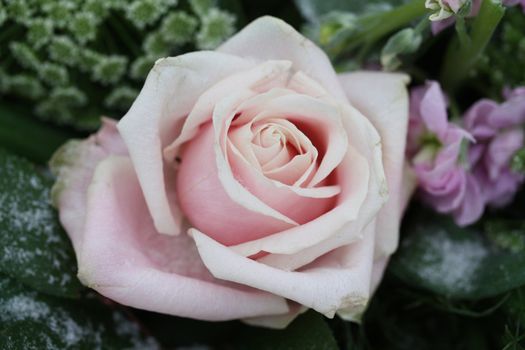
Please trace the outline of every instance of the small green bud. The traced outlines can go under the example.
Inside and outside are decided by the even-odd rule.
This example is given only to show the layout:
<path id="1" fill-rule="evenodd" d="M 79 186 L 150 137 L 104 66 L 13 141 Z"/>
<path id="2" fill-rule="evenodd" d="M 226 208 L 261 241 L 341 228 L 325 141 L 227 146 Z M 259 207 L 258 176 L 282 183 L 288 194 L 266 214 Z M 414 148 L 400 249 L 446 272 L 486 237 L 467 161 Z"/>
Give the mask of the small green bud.
<path id="1" fill-rule="evenodd" d="M 149 55 L 162 56 L 166 56 L 170 53 L 170 49 L 161 32 L 153 32 L 148 34 L 142 45 L 145 53 Z"/>
<path id="2" fill-rule="evenodd" d="M 51 86 L 61 86 L 66 85 L 69 81 L 69 75 L 67 69 L 64 67 L 54 63 L 46 62 L 39 66 L 38 70 L 38 74 L 40 78 L 46 83 Z"/>
<path id="3" fill-rule="evenodd" d="M 178 0 L 160 0 L 160 1 L 164 7 L 168 8 L 170 7 L 174 7 L 178 4 Z"/>
<path id="4" fill-rule="evenodd" d="M 191 41 L 194 33 L 197 27 L 198 23 L 196 19 L 185 12 L 179 11 L 181 12 L 175 12 L 167 16 L 163 19 L 160 31 L 164 41 L 174 45 L 181 45 Z"/>
<path id="5" fill-rule="evenodd" d="M 67 87 L 57 87 L 53 89 L 50 95 L 50 99 L 51 99 L 57 103 L 66 106 L 76 107 L 80 107 L 86 105 L 87 101 L 87 97 L 85 93 L 80 90 L 77 87 L 71 86 Z"/>
<path id="6" fill-rule="evenodd" d="M 6 8 L 0 8 L 0 26 L 2 26 L 7 19 L 7 13 L 5 9 Z"/>
<path id="7" fill-rule="evenodd" d="M 129 1 L 125 0 L 105 0 L 104 2 L 106 7 L 109 9 L 113 9 L 118 10 L 126 9 L 129 5 Z"/>
<path id="8" fill-rule="evenodd" d="M 92 74 L 93 79 L 105 85 L 111 84 L 115 83 L 119 81 L 126 71 L 127 65 L 127 58 L 123 56 L 112 55 L 104 57 L 94 66 Z"/>
<path id="9" fill-rule="evenodd" d="M 194 13 L 196 13 L 199 17 L 203 17 L 212 9 L 214 5 L 214 1 L 212 0 L 190 0 L 189 2 L 192 9 Z"/>
<path id="10" fill-rule="evenodd" d="M 148 25 L 152 24 L 159 19 L 165 9 L 163 5 L 160 1 L 156 0 L 135 0 L 127 7 L 126 16 L 137 28 L 142 29 Z"/>
<path id="11" fill-rule="evenodd" d="M 197 35 L 197 45 L 199 49 L 213 49 L 220 45 L 223 41 L 233 34 L 234 31 L 235 17 L 227 12 L 212 8 L 206 15 L 201 18 L 201 27 L 199 32 Z"/>
<path id="12" fill-rule="evenodd" d="M 88 12 L 85 12 L 76 14 L 69 23 L 68 27 L 71 33 L 72 33 L 79 43 L 84 44 L 95 39 L 97 32 L 97 28 L 99 21 L 96 16 L 92 13 Z"/>
<path id="13" fill-rule="evenodd" d="M 18 23 L 25 23 L 30 20 L 33 15 L 33 10 L 26 0 L 11 0 L 5 3 L 5 7 L 8 17 Z"/>
<path id="14" fill-rule="evenodd" d="M 57 36 L 53 38 L 48 47 L 48 52 L 49 56 L 53 61 L 64 64 L 70 66 L 74 66 L 78 61 L 78 51 L 80 50 L 76 45 L 69 37 L 65 36 Z"/>
<path id="15" fill-rule="evenodd" d="M 131 66 L 130 73 L 130 77 L 136 80 L 143 81 L 146 77 L 153 66 L 158 57 L 153 55 L 148 55 L 144 56 L 141 56 L 135 59 Z"/>
<path id="16" fill-rule="evenodd" d="M 36 54 L 29 46 L 24 43 L 16 42 L 11 42 L 9 46 L 11 53 L 17 62 L 19 64 L 23 67 L 27 69 L 38 70 L 39 64 L 39 60 Z"/>
<path id="17" fill-rule="evenodd" d="M 111 92 L 105 99 L 104 103 L 107 107 L 121 110 L 125 110 L 129 109 L 133 102 L 136 98 L 139 92 L 139 91 L 133 88 L 126 86 L 121 86 L 123 87 L 118 87 Z"/>
<path id="18" fill-rule="evenodd" d="M 52 99 L 48 99 L 38 104 L 35 109 L 35 113 L 40 117 L 45 120 L 51 120 L 58 123 L 63 124 L 70 123 L 74 120 L 74 116 L 71 110 L 67 108 L 67 107 Z"/>
<path id="19" fill-rule="evenodd" d="M 99 19 L 99 21 L 103 20 L 104 19 L 108 16 L 110 8 L 110 5 L 108 1 L 100 0 L 87 0 L 86 2 L 85 0 L 83 7 L 83 11 L 85 11 L 91 13 Z"/>
<path id="20" fill-rule="evenodd" d="M 425 7 L 433 12 L 429 18 L 432 21 L 439 21 L 456 15 L 460 17 L 464 17 L 470 14 L 472 6 L 472 0 L 459 0 L 454 1 L 434 0 L 425 0 Z"/>
<path id="21" fill-rule="evenodd" d="M 386 70 L 396 70 L 401 64 L 399 57 L 401 55 L 413 53 L 420 47 L 422 40 L 422 36 L 412 28 L 405 28 L 390 37 L 381 52 L 381 58 L 380 56 L 381 63 Z"/>
<path id="22" fill-rule="evenodd" d="M 44 93 L 44 88 L 38 79 L 32 76 L 22 74 L 8 77 L 7 82 L 9 89 L 12 93 L 32 99 L 36 99 L 41 97 Z"/>
<path id="23" fill-rule="evenodd" d="M 72 14 L 76 8 L 76 5 L 73 1 L 62 0 L 58 1 L 49 2 L 43 5 L 42 9 L 49 17 L 54 27 L 61 28 L 65 27 L 71 18 Z"/>
<path id="24" fill-rule="evenodd" d="M 104 57 L 103 55 L 95 51 L 88 49 L 83 49 L 80 53 L 77 58 L 79 64 L 79 68 L 83 71 L 85 72 L 89 72 L 93 70 L 99 63 Z"/>
<path id="25" fill-rule="evenodd" d="M 29 43 L 33 45 L 37 49 L 41 47 L 48 42 L 52 38 L 53 34 L 53 29 L 52 22 L 48 19 L 40 18 L 36 18 L 28 21 L 28 29 L 27 36 Z"/>

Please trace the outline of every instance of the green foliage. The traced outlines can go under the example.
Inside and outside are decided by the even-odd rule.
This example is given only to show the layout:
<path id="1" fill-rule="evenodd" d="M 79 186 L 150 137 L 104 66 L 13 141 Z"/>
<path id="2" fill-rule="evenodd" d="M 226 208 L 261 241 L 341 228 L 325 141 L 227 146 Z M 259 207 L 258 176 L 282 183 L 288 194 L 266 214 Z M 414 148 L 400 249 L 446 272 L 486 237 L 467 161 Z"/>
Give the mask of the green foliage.
<path id="1" fill-rule="evenodd" d="M 327 0 L 323 1 L 309 0 L 294 0 L 294 1 L 304 17 L 312 22 L 317 22 L 325 15 L 335 11 L 340 12 L 349 12 L 357 14 L 366 12 L 391 9 L 394 6 L 396 6 L 408 1 L 403 0 L 355 0 L 351 1 L 341 0 Z"/>
<path id="2" fill-rule="evenodd" d="M 474 68 L 479 61 L 486 47 L 493 35 L 505 12 L 505 9 L 500 1 L 482 1 L 480 8 L 479 13 L 472 21 L 470 28 L 470 35 L 465 38 L 465 34 L 456 36 L 450 41 L 443 61 L 441 73 L 441 79 L 443 87 L 450 93 L 454 92 L 464 81 L 466 77 L 473 72 Z"/>
<path id="3" fill-rule="evenodd" d="M 338 347 L 331 331 L 322 316 L 312 311 L 309 312 L 299 317 L 284 330 L 274 330 L 250 328 L 240 334 L 236 342 L 238 349 L 267 350 L 284 350 L 291 349 L 314 350 L 337 350 Z"/>
<path id="4" fill-rule="evenodd" d="M 0 11 L 0 52 L 2 56 L 0 63 L 0 92 L 2 96 L 16 97 L 28 100 L 34 109 L 34 114 L 45 120 L 74 126 L 79 129 L 92 129 L 98 126 L 101 114 L 118 118 L 130 107 L 132 92 L 139 90 L 149 70 L 157 59 L 195 49 L 213 49 L 234 33 L 236 18 L 234 14 L 218 8 L 217 1 L 137 0 L 129 1 L 119 0 L 89 0 L 85 1 L 65 0 L 55 1 L 10 0 L 1 2 Z M 71 99 L 58 97 L 56 88 L 66 88 L 75 89 L 76 102 L 71 104 Z"/>
<path id="5" fill-rule="evenodd" d="M 212 49 L 216 47 L 227 38 L 233 34 L 235 18 L 227 12 L 216 9 L 212 9 L 201 18 L 201 27 L 196 37 L 197 43 L 197 47 L 201 49 Z"/>
<path id="6" fill-rule="evenodd" d="M 509 234 L 510 223 L 505 230 L 493 223 L 488 229 L 470 228 L 459 228 L 450 219 L 426 212 L 419 211 L 408 218 L 403 229 L 406 235 L 390 267 L 393 273 L 408 284 L 451 298 L 476 300 L 493 296 L 503 293 L 525 284 L 525 251 L 520 248 L 521 244 Z M 515 231 L 513 235 L 525 236 L 525 227 L 523 222 L 511 224 Z"/>
<path id="7" fill-rule="evenodd" d="M 159 349 L 158 345 L 153 338 L 143 336 L 140 332 L 138 326 L 130 321 L 121 311 L 111 309 L 94 298 L 88 298 L 76 301 L 65 300 L 39 293 L 25 287 L 4 275 L 0 275 L 0 348 L 17 350 L 36 349 L 60 350 L 65 349 Z"/>
<path id="8" fill-rule="evenodd" d="M 525 148 L 523 148 L 517 152 L 514 156 L 512 160 L 511 166 L 513 171 L 520 173 L 525 174 Z"/>
<path id="9" fill-rule="evenodd" d="M 475 79 L 472 86 L 495 100 L 500 100 L 502 91 L 506 87 L 512 87 L 525 85 L 525 17 L 519 7 L 508 8 L 502 23 L 492 40 L 477 66 L 476 71 L 472 74 Z"/>
<path id="10" fill-rule="evenodd" d="M 400 1 L 404 4 L 394 8 L 387 2 L 375 1 L 371 2 L 359 1 L 323 1 L 297 0 L 296 2 L 304 17 L 308 19 L 309 23 L 304 30 L 306 34 L 323 48 L 337 65 L 341 64 L 346 65 L 351 64 L 362 65 L 374 48 L 379 48 L 383 40 L 396 31 L 411 24 L 415 20 L 423 18 L 426 13 L 426 9 L 420 0 Z M 387 52 L 384 57 L 391 56 L 393 52 Z M 413 35 L 417 39 L 419 31 Z M 349 62 L 349 57 L 352 57 L 353 62 Z M 391 51 L 392 46 L 387 50 Z"/>
<path id="11" fill-rule="evenodd" d="M 406 28 L 391 36 L 381 51 L 381 65 L 387 70 L 391 71 L 397 69 L 401 64 L 400 55 L 415 53 L 421 44 L 422 40 L 422 34 L 412 28 Z"/>
<path id="12" fill-rule="evenodd" d="M 0 225 L 1 229 L 0 244 L 2 251 L 0 255 L 0 273 L 8 275 L 38 290 L 51 294 L 71 297 L 77 295 L 81 287 L 76 277 L 76 263 L 70 243 L 59 223 L 55 212 L 50 203 L 50 191 L 53 181 L 38 173 L 34 167 L 26 161 L 0 150 L 0 168 L 2 172 L 0 179 Z"/>

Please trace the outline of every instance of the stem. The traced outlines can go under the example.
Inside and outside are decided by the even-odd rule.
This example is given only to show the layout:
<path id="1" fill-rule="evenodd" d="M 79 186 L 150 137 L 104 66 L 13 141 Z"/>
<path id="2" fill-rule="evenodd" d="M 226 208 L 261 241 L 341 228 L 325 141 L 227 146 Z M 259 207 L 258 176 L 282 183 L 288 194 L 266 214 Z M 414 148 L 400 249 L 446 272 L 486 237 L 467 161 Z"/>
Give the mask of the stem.
<path id="1" fill-rule="evenodd" d="M 468 43 L 463 43 L 458 36 L 454 37 L 449 44 L 442 69 L 441 76 L 444 87 L 452 94 L 455 90 L 470 72 L 472 67 L 476 64 L 481 55 L 492 36 L 503 15 L 505 10 L 503 6 L 490 0 L 483 0 L 479 14 L 472 22 L 471 39 Z"/>
<path id="2" fill-rule="evenodd" d="M 471 44 L 470 43 L 470 39 L 467 33 L 465 22 L 465 20 L 463 17 L 459 17 L 456 19 L 456 23 L 455 27 L 459 42 L 462 46 Z"/>

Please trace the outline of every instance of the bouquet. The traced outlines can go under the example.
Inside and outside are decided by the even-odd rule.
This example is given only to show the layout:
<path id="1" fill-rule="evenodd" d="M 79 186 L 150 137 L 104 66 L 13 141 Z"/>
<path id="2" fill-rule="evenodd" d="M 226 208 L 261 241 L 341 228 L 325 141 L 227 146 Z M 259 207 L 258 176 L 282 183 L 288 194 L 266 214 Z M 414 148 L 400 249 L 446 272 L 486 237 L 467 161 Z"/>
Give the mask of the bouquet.
<path id="1" fill-rule="evenodd" d="M 520 0 L 260 1 L 224 0 L 86 0 L 1 0 L 0 15 L 0 349 L 525 349 L 525 196 L 525 2 Z"/>

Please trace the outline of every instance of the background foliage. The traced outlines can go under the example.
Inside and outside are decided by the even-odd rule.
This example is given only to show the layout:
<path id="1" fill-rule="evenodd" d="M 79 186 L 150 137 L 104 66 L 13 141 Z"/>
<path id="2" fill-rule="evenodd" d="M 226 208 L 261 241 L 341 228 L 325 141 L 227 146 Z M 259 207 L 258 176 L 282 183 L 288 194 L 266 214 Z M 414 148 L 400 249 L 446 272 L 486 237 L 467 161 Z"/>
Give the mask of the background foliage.
<path id="1" fill-rule="evenodd" d="M 76 1 L 0 0 L 0 185 L 0 349 L 327 349 L 363 350 L 368 349 L 525 349 L 525 193 L 521 192 L 506 211 L 491 212 L 475 226 L 463 229 L 415 204 L 406 217 L 402 229 L 402 242 L 360 326 L 337 319 L 328 320 L 312 311 L 301 316 L 283 332 L 253 328 L 237 322 L 208 323 L 121 307 L 84 288 L 76 278 L 74 253 L 50 203 L 49 192 L 53 180 L 44 166 L 53 152 L 70 137 L 83 137 L 97 125 L 100 113 L 120 118 L 136 95 L 150 67 L 158 57 L 214 47 L 253 18 L 269 13 L 285 19 L 321 45 L 340 70 L 364 66 L 408 70 L 416 84 L 428 78 L 446 78 L 455 69 L 445 66 L 462 55 L 476 53 L 460 84 L 468 88 L 459 90 L 451 104 L 460 110 L 482 96 L 498 99 L 505 84 L 525 84 L 525 16 L 517 9 L 491 13 L 477 21 L 502 21 L 485 51 L 483 35 L 477 43 L 447 59 L 447 51 L 457 37 L 452 28 L 438 37 L 432 37 L 424 19 L 426 15 L 421 0 L 376 1 L 310 0 L 283 1 L 191 0 Z M 458 87 L 450 83 L 449 92 Z"/>

